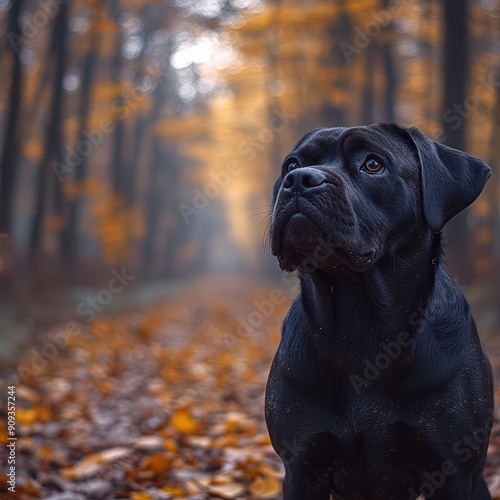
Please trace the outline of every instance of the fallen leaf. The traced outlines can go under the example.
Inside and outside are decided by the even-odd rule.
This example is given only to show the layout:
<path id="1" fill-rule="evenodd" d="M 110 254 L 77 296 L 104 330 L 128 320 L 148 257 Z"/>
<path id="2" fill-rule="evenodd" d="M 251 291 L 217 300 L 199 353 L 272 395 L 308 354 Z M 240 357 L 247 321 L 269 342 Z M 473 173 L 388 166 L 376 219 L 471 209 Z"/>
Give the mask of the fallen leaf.
<path id="1" fill-rule="evenodd" d="M 209 493 L 224 499 L 236 499 L 241 496 L 244 492 L 244 486 L 239 483 L 235 482 L 231 483 L 216 485 L 209 485 L 207 488 Z"/>
<path id="2" fill-rule="evenodd" d="M 177 497 L 181 497 L 185 495 L 185 492 L 183 488 L 178 486 L 165 486 L 161 489 L 167 493 L 177 498 Z"/>
<path id="3" fill-rule="evenodd" d="M 281 482 L 278 478 L 270 477 L 260 476 L 255 478 L 252 482 L 250 486 L 250 490 L 256 498 L 266 498 L 274 496 L 281 492 Z"/>
<path id="4" fill-rule="evenodd" d="M 30 387 L 21 385 L 16 386 L 16 397 L 19 397 L 19 399 L 23 399 L 28 402 L 33 404 L 37 404 L 38 403 L 40 399 L 40 395 Z"/>
<path id="5" fill-rule="evenodd" d="M 177 410 L 172 416 L 170 422 L 173 428 L 178 432 L 182 434 L 192 434 L 196 433 L 200 431 L 200 425 L 191 415 L 189 408 L 184 407 Z"/>
<path id="6" fill-rule="evenodd" d="M 155 500 L 149 494 L 141 492 L 132 492 L 130 498 L 133 500 Z"/>
<path id="7" fill-rule="evenodd" d="M 61 475 L 67 479 L 80 479 L 90 477 L 98 472 L 103 464 L 112 462 L 122 458 L 130 454 L 131 450 L 127 448 L 115 448 L 111 449 L 108 449 L 101 452 L 88 455 L 72 467 L 61 470 Z"/>
<path id="8" fill-rule="evenodd" d="M 154 436 L 142 436 L 134 439 L 130 441 L 131 445 L 139 449 L 151 450 L 152 449 L 163 449 L 165 445 L 164 440 L 158 436 Z"/>
<path id="9" fill-rule="evenodd" d="M 37 412 L 35 409 L 18 407 L 16 410 L 16 423 L 30 428 L 37 419 Z"/>
<path id="10" fill-rule="evenodd" d="M 172 463 L 173 459 L 163 454 L 156 454 L 151 456 L 147 457 L 142 461 L 140 465 L 141 469 L 148 472 L 152 477 L 156 477 L 161 478 L 167 471 Z"/>

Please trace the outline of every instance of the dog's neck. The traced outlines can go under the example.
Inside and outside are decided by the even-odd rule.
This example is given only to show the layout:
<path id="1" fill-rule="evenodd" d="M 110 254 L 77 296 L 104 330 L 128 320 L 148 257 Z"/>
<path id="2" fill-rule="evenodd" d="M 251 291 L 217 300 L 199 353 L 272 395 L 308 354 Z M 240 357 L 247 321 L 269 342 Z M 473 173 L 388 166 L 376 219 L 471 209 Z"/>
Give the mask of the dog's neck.
<path id="1" fill-rule="evenodd" d="M 410 248 L 402 249 L 397 256 L 386 256 L 370 269 L 361 273 L 347 271 L 339 266 L 331 272 L 320 270 L 310 273 L 301 273 L 301 289 L 303 304 L 314 325 L 326 333 L 332 326 L 337 331 L 348 328 L 351 336 L 358 330 L 360 335 L 366 336 L 367 329 L 382 332 L 387 335 L 396 334 L 410 328 L 409 322 L 412 315 L 420 311 L 425 297 L 429 298 L 434 282 L 435 273 L 440 263 L 442 251 L 441 234 L 432 234 L 429 230 L 417 244 L 413 243 Z M 359 311 L 360 315 L 353 315 L 353 311 Z"/>

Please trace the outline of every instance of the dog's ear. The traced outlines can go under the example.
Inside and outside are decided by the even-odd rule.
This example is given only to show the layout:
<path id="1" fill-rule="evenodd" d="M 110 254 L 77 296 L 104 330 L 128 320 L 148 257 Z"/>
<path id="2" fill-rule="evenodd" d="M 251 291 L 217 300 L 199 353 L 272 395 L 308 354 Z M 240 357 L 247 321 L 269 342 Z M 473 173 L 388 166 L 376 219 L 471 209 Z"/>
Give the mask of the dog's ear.
<path id="1" fill-rule="evenodd" d="M 417 128 L 406 129 L 417 150 L 421 169 L 421 185 L 422 201 L 424 218 L 429 228 L 434 232 L 440 232 L 449 220 L 472 203 L 479 195 L 491 174 L 491 170 L 487 164 L 477 158 L 460 151 L 441 144 L 428 138 Z"/>

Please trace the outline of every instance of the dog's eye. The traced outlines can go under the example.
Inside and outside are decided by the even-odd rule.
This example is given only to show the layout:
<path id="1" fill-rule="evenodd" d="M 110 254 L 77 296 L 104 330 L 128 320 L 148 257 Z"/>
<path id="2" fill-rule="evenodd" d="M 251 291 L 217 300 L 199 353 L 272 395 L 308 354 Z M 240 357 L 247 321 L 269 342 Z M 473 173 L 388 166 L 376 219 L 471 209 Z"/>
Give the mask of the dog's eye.
<path id="1" fill-rule="evenodd" d="M 366 159 L 362 167 L 362 169 L 369 173 L 378 173 L 382 171 L 384 167 L 383 166 L 382 162 L 376 158 L 373 157 Z"/>
<path id="2" fill-rule="evenodd" d="M 296 159 L 290 159 L 285 166 L 286 173 L 287 172 L 289 172 L 297 168 L 299 168 L 299 165 Z"/>

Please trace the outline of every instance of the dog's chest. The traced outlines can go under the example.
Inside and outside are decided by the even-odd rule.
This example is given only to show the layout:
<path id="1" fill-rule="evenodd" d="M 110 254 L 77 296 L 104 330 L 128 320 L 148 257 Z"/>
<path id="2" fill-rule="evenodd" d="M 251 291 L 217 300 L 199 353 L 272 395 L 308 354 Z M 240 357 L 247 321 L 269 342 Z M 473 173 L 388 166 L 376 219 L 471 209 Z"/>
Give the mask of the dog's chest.
<path id="1" fill-rule="evenodd" d="M 401 420 L 401 411 L 396 401 L 389 401 L 384 398 L 366 397 L 359 396 L 350 403 L 346 403 L 343 407 L 338 407 L 330 413 L 329 422 L 329 431 L 335 443 L 337 462 L 346 465 L 370 465 L 370 457 L 378 457 L 377 460 L 394 460 L 399 456 L 405 455 L 409 449 L 403 444 L 410 440 L 413 433 L 412 429 Z"/>
<path id="2" fill-rule="evenodd" d="M 330 466 L 332 481 L 332 487 L 339 493 L 346 495 L 346 498 L 364 498 L 366 488 L 372 492 L 384 485 L 391 478 L 391 482 L 396 479 L 402 484 L 408 480 L 408 463 L 413 461 L 409 456 L 411 449 L 409 443 L 413 440 L 411 436 L 413 432 L 410 427 L 397 418 L 396 408 L 384 407 L 374 402 L 368 402 L 364 405 L 353 405 L 341 415 L 336 414 L 331 426 L 332 460 Z"/>
<path id="3" fill-rule="evenodd" d="M 336 408 L 332 412 L 329 420 L 331 432 L 338 442 L 339 448 L 348 454 L 354 448 L 360 448 L 365 449 L 374 446 L 383 448 L 389 446 L 396 436 L 403 431 L 407 432 L 409 428 L 400 421 L 400 411 L 396 402 L 370 397 L 353 398 L 352 402 Z"/>

